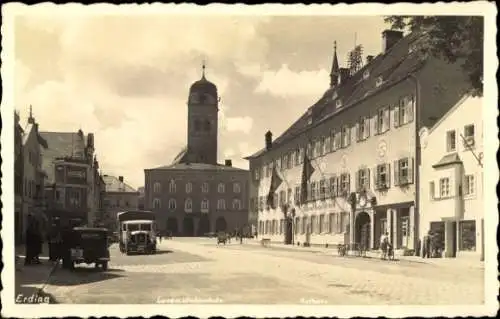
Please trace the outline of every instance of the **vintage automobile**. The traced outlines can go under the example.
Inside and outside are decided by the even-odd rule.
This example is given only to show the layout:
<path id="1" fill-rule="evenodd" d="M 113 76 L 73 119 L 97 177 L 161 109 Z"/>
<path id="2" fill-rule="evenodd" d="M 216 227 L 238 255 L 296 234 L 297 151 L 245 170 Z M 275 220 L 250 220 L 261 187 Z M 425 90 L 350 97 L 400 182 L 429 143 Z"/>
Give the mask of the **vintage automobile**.
<path id="1" fill-rule="evenodd" d="M 63 268 L 72 269 L 74 268 L 76 264 L 84 263 L 89 264 L 94 263 L 97 269 L 100 265 L 104 271 L 108 269 L 108 264 L 110 260 L 109 244 L 108 239 L 108 229 L 103 228 L 79 227 L 75 227 L 66 232 L 63 238 L 64 253 L 63 254 Z"/>

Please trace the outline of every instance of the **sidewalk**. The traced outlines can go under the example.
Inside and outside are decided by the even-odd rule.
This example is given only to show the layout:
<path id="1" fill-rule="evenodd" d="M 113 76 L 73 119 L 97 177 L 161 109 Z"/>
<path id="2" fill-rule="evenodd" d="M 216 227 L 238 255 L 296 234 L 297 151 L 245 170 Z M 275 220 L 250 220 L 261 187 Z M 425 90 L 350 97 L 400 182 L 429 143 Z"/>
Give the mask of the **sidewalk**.
<path id="1" fill-rule="evenodd" d="M 395 251 L 395 259 L 402 260 L 410 262 L 430 264 L 438 266 L 458 268 L 467 268 L 484 269 L 484 263 L 478 260 L 467 258 L 423 258 L 420 256 L 402 256 L 400 251 Z M 294 245 L 288 245 L 278 242 L 271 242 L 267 248 L 269 249 L 278 248 L 284 250 L 295 251 L 305 251 L 337 254 L 337 250 L 335 246 L 331 246 L 327 248 L 323 246 L 316 246 L 306 247 Z M 380 258 L 380 252 L 375 250 L 366 252 L 366 258 Z M 260 240 L 256 239 L 247 239 L 243 244 L 256 245 L 261 245 Z"/>
<path id="2" fill-rule="evenodd" d="M 43 290 L 51 275 L 55 272 L 58 267 L 58 264 L 48 261 L 48 246 L 44 244 L 43 252 L 40 256 L 41 264 L 35 265 L 24 265 L 25 251 L 24 245 L 15 246 L 16 259 L 15 284 L 15 289 L 16 303 L 54 303 L 55 301 L 52 297 L 44 293 Z"/>

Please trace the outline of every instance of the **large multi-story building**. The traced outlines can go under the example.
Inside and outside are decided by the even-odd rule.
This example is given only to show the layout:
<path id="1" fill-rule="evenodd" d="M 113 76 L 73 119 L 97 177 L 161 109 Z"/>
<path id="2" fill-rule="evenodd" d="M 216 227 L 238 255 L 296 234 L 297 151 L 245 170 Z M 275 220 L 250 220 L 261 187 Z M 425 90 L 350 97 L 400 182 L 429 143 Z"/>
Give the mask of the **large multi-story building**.
<path id="1" fill-rule="evenodd" d="M 27 224 L 28 214 L 36 218 L 41 224 L 42 230 L 46 230 L 47 227 L 45 211 L 46 205 L 43 191 L 45 183 L 46 174 L 42 167 L 42 150 L 47 148 L 47 141 L 39 134 L 39 125 L 33 116 L 31 105 L 26 127 L 22 129 L 19 123 L 19 114 L 15 115 L 16 124 L 14 137 L 15 145 L 15 187 L 16 215 L 15 220 L 16 228 L 16 240 L 23 240 Z"/>
<path id="2" fill-rule="evenodd" d="M 48 207 L 51 217 L 58 217 L 65 220 L 75 220 L 82 224 L 93 225 L 97 222 L 102 210 L 102 193 L 104 185 L 99 173 L 99 165 L 95 156 L 94 143 L 94 133 L 89 133 L 86 137 L 81 129 L 77 132 L 42 132 L 41 135 L 49 142 L 49 147 L 44 153 L 43 165 L 48 175 L 48 184 L 45 189 Z"/>
<path id="3" fill-rule="evenodd" d="M 420 136 L 422 155 L 420 170 L 421 181 L 420 188 L 420 239 L 430 231 L 436 236 L 444 257 L 468 256 L 479 259 L 484 257 L 484 244 L 483 165 L 483 138 L 482 99 L 466 96 L 455 105 L 443 118 L 430 128 L 424 127 L 420 130 Z"/>
<path id="4" fill-rule="evenodd" d="M 317 244 L 357 243 L 367 248 L 376 248 L 382 233 L 388 232 L 391 242 L 398 248 L 414 248 L 418 238 L 418 218 L 416 185 L 419 177 L 416 173 L 419 161 L 418 132 L 420 127 L 429 126 L 445 114 L 467 88 L 468 84 L 459 64 L 449 64 L 435 57 L 421 58 L 414 49 L 415 33 L 404 37 L 402 32 L 387 30 L 382 33 L 382 52 L 376 56 L 367 56 L 364 66 L 353 63 L 350 68 L 340 68 L 335 49 L 329 87 L 323 96 L 280 136 L 273 141 L 270 132 L 266 137 L 266 147 L 248 158 L 252 175 L 251 210 L 258 211 L 258 234 L 273 240 L 283 240 L 286 220 L 280 207 L 286 203 L 290 206 L 289 212 L 294 211 L 292 227 L 296 241 Z M 266 204 L 274 168 L 282 181 L 270 205 Z"/>
<path id="5" fill-rule="evenodd" d="M 104 209 L 106 212 L 106 216 L 105 220 L 108 221 L 109 225 L 116 225 L 117 220 L 116 216 L 118 212 L 130 210 L 135 210 L 139 209 L 139 199 L 140 193 L 125 182 L 123 176 L 116 177 L 109 175 L 103 175 L 103 179 L 105 183 L 104 204 Z"/>
<path id="6" fill-rule="evenodd" d="M 216 86 L 205 78 L 205 69 L 203 65 L 203 77 L 192 85 L 189 92 L 187 146 L 175 158 L 173 164 L 151 169 L 145 169 L 145 190 L 144 203 L 145 209 L 154 211 L 157 215 L 158 227 L 160 231 L 170 231 L 173 235 L 192 236 L 218 231 L 230 231 L 248 226 L 248 207 L 247 202 L 249 171 L 233 167 L 231 160 L 226 160 L 225 165 L 217 164 L 218 124 L 218 108 L 219 98 Z"/>

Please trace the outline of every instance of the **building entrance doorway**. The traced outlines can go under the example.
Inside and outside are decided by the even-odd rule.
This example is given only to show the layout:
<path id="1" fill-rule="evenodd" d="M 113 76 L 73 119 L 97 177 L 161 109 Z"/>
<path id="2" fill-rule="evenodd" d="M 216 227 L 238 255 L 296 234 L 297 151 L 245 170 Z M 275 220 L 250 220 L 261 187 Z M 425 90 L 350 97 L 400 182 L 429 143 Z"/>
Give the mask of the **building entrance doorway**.
<path id="1" fill-rule="evenodd" d="M 198 228 L 198 236 L 203 236 L 210 232 L 210 222 L 208 216 L 204 215 L 202 215 L 199 221 Z"/>
<path id="2" fill-rule="evenodd" d="M 178 234 L 178 223 L 176 218 L 174 217 L 169 217 L 167 220 L 167 228 L 166 226 L 167 232 L 168 232 L 173 236 L 177 236 Z"/>
<path id="3" fill-rule="evenodd" d="M 194 236 L 194 222 L 192 217 L 185 217 L 183 221 L 183 235 L 186 236 Z"/>
<path id="4" fill-rule="evenodd" d="M 370 244 L 370 237 L 371 223 L 369 214 L 365 212 L 361 212 L 356 216 L 355 227 L 355 242 L 361 246 L 365 249 L 371 249 Z"/>
<path id="5" fill-rule="evenodd" d="M 227 230 L 227 225 L 226 221 L 224 217 L 218 217 L 216 221 L 216 232 L 222 232 Z"/>
<path id="6" fill-rule="evenodd" d="M 285 238 L 284 243 L 288 245 L 291 244 L 292 244 L 292 240 L 293 236 L 292 229 L 293 219 L 291 218 L 287 218 L 284 220 L 285 226 L 284 224 L 285 230 Z"/>

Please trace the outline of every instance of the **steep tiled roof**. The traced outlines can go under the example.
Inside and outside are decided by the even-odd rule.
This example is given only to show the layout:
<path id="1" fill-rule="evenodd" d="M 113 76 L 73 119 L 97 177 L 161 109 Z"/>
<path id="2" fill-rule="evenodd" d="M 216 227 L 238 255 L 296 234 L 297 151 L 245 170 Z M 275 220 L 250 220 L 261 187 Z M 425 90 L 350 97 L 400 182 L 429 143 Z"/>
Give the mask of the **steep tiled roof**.
<path id="1" fill-rule="evenodd" d="M 202 163 L 175 163 L 173 164 L 159 167 L 146 170 L 189 170 L 220 171 L 246 171 L 246 170 L 230 166 L 219 164 L 215 165 Z"/>
<path id="2" fill-rule="evenodd" d="M 118 177 L 107 175 L 103 175 L 103 179 L 105 183 L 105 191 L 108 192 L 137 192 L 137 190 L 136 190 L 129 185 L 124 182 L 121 182 Z"/>
<path id="3" fill-rule="evenodd" d="M 48 148 L 43 151 L 43 159 L 42 163 L 43 169 L 47 174 L 47 183 L 54 183 L 54 169 L 53 162 L 55 158 L 75 155 L 76 148 L 85 148 L 85 137 L 81 138 L 78 133 L 68 132 L 39 132 L 42 138 L 47 141 Z"/>
<path id="4" fill-rule="evenodd" d="M 278 137 L 273 142 L 273 146 L 278 146 L 286 141 L 311 127 L 308 123 L 310 116 L 310 112 L 314 116 L 313 125 L 316 125 L 351 106 L 368 98 L 372 95 L 387 88 L 404 79 L 410 74 L 421 68 L 424 62 L 418 55 L 409 53 L 410 44 L 416 39 L 416 34 L 410 34 L 399 41 L 384 54 L 380 54 L 369 63 L 338 86 L 329 88 L 318 101 L 306 110 L 306 112 Z M 246 157 L 248 159 L 258 157 L 267 151 L 264 148 L 250 156 Z M 337 109 L 335 103 L 339 98 L 342 102 L 342 109 Z M 380 76 L 383 80 L 383 84 L 377 87 L 376 82 Z M 369 76 L 364 78 L 365 71 L 369 71 Z"/>

